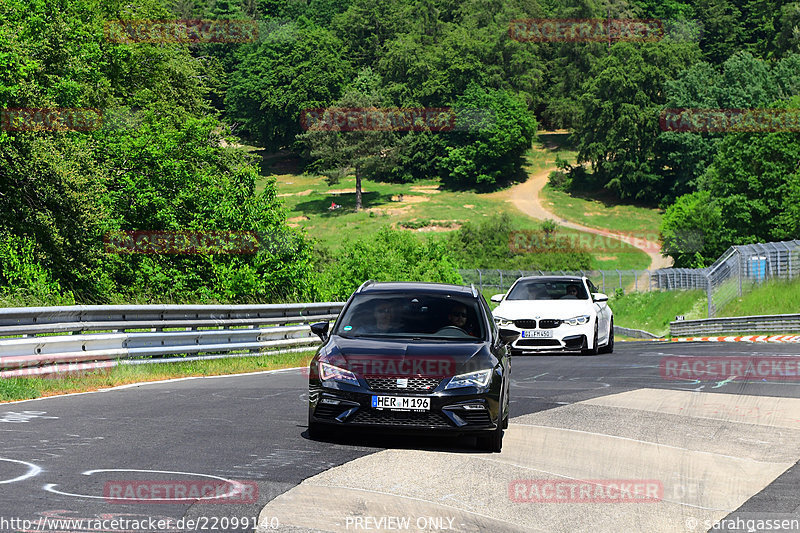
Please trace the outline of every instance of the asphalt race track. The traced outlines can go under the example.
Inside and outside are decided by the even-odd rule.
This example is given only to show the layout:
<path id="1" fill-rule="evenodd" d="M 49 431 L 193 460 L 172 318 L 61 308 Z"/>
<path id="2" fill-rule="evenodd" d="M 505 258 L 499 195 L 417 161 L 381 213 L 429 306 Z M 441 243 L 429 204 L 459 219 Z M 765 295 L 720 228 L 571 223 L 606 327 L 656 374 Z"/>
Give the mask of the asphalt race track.
<path id="1" fill-rule="evenodd" d="M 665 379 L 659 367 L 665 357 L 800 356 L 798 345 L 731 343 L 618 343 L 614 354 L 594 356 L 548 355 L 514 357 L 510 424 L 501 454 L 476 452 L 470 439 L 419 438 L 357 434 L 320 443 L 306 438 L 306 379 L 300 370 L 165 382 L 69 396 L 0 405 L 0 531 L 253 531 L 260 516 L 258 531 L 676 531 L 746 531 L 765 524 L 795 524 L 781 531 L 800 531 L 800 385 L 797 377 L 756 381 Z M 230 488 L 229 479 L 245 486 L 245 492 L 200 503 L 158 502 L 157 485 L 198 484 L 205 481 Z M 144 486 L 154 491 L 125 500 L 109 500 L 115 489 Z M 637 483 L 655 497 L 643 499 L 624 491 Z"/>

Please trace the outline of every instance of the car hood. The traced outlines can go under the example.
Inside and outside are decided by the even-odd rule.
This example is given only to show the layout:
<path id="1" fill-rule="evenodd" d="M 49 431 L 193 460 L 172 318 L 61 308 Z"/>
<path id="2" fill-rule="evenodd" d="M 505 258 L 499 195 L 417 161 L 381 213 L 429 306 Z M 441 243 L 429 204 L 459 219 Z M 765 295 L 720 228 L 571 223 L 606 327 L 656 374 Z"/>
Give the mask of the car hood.
<path id="1" fill-rule="evenodd" d="M 595 311 L 594 304 L 589 300 L 546 300 L 542 301 L 522 300 L 505 300 L 493 312 L 494 316 L 511 320 L 540 317 L 547 319 L 566 319 L 583 314 L 593 315 Z"/>
<path id="2" fill-rule="evenodd" d="M 413 375 L 448 376 L 470 371 L 495 367 L 496 361 L 489 351 L 486 342 L 463 342 L 451 341 L 435 342 L 415 341 L 400 339 L 373 339 L 362 337 L 351 339 L 333 335 L 326 348 L 326 353 L 320 360 L 340 367 L 349 369 L 361 375 Z"/>

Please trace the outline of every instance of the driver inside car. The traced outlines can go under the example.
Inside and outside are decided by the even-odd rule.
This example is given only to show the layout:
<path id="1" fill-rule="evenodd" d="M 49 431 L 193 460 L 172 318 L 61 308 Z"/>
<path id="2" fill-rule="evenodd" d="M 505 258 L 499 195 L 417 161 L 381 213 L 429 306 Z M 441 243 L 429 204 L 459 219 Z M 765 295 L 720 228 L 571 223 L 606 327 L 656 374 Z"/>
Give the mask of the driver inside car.
<path id="1" fill-rule="evenodd" d="M 450 308 L 448 315 L 449 325 L 457 327 L 470 335 L 475 336 L 474 328 L 468 323 L 468 315 L 467 308 L 464 304 L 458 303 L 453 303 Z"/>

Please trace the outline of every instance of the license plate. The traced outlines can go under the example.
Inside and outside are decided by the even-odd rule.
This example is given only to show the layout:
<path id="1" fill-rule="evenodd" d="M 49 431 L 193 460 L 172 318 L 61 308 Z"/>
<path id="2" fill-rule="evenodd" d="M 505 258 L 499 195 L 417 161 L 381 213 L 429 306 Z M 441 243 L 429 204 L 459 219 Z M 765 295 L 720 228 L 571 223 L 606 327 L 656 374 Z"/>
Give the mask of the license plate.
<path id="1" fill-rule="evenodd" d="M 430 410 L 430 398 L 414 397 L 380 396 L 372 396 L 372 407 L 378 409 L 400 410 L 405 411 L 409 410 L 424 411 Z"/>
<path id="2" fill-rule="evenodd" d="M 521 336 L 524 338 L 553 338 L 553 330 L 523 330 Z"/>

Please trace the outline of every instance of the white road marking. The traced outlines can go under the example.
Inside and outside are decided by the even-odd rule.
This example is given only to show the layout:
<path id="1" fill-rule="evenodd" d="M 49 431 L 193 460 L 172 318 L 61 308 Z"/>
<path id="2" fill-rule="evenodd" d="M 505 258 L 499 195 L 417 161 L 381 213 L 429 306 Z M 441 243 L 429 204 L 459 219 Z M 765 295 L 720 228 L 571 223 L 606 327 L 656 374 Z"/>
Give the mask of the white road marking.
<path id="1" fill-rule="evenodd" d="M 24 465 L 28 467 L 28 471 L 26 473 L 11 479 L 5 480 L 0 480 L 0 484 L 8 484 L 24 480 L 33 477 L 37 475 L 42 471 L 41 467 L 32 463 L 20 460 L 11 459 L 5 458 L 0 458 L 0 461 L 4 461 Z"/>

